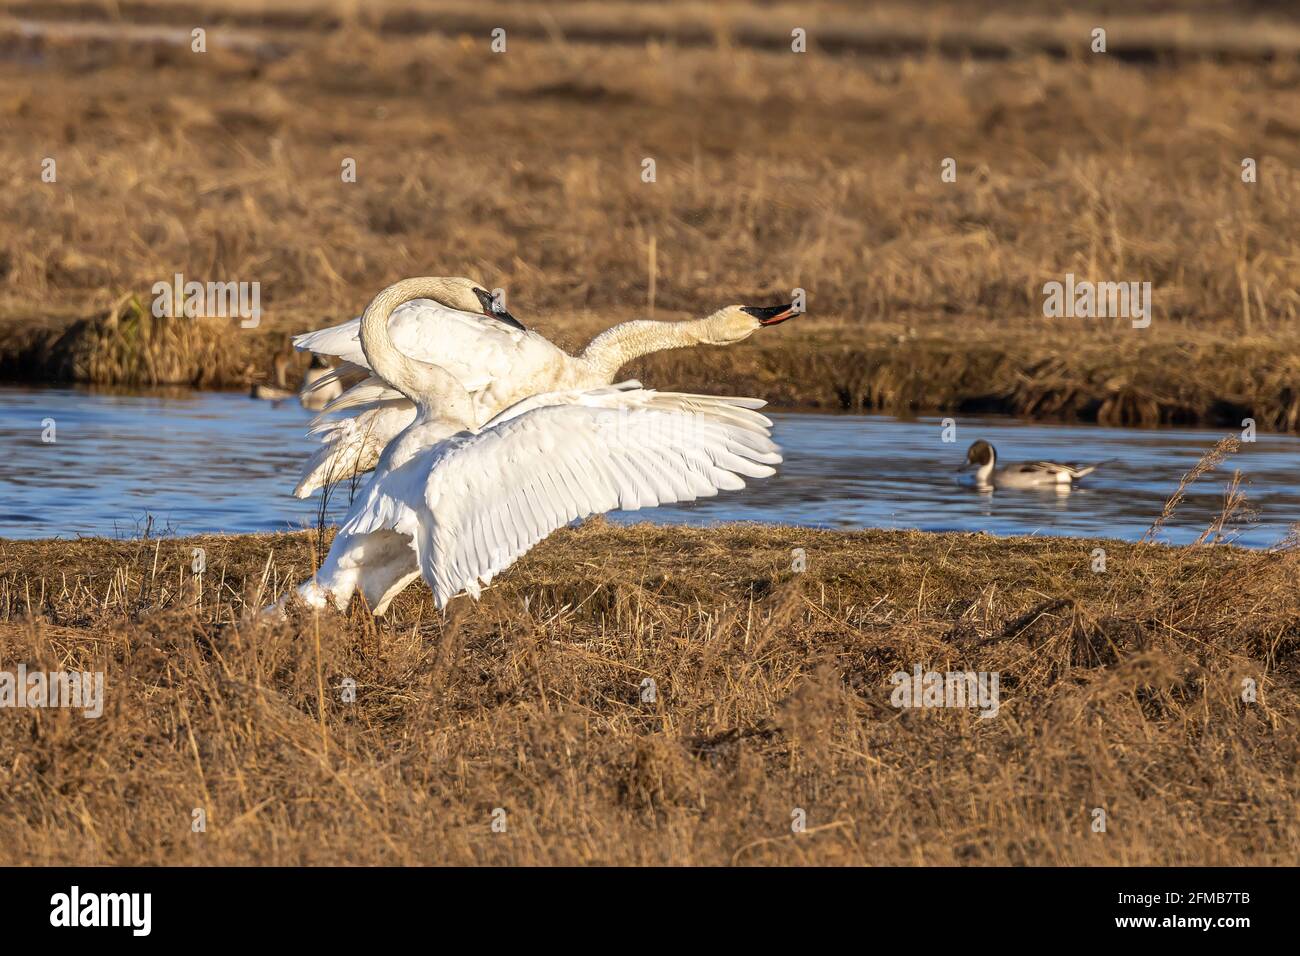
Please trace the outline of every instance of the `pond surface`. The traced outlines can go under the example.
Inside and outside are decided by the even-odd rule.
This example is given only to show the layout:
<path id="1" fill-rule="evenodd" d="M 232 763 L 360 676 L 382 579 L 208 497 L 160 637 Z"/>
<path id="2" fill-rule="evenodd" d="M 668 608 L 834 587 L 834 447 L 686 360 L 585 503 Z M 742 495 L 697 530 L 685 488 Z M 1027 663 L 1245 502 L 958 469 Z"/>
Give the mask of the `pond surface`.
<path id="1" fill-rule="evenodd" d="M 1147 529 L 1183 476 L 1224 432 L 1186 429 L 1144 430 L 1028 423 L 1002 417 L 960 417 L 956 442 L 944 443 L 939 416 L 902 420 L 880 416 L 773 413 L 786 461 L 777 476 L 703 502 L 613 515 L 613 520 L 700 524 L 721 521 L 754 521 L 836 528 L 910 528 L 1137 539 Z M 303 502 L 290 495 L 300 465 L 313 446 L 304 434 L 312 414 L 293 401 L 271 403 L 232 393 L 135 394 L 71 389 L 0 387 L 0 537 L 135 536 L 144 533 L 254 532 L 315 526 L 319 497 Z M 1238 543 L 1259 548 L 1277 542 L 1300 517 L 1300 437 L 1262 433 L 1226 464 L 1195 483 L 1161 539 L 1182 544 L 1195 539 L 1219 511 L 1232 468 L 1241 468 L 1258 521 L 1240 531 Z M 1052 490 L 984 493 L 957 485 L 955 471 L 975 438 L 993 441 L 1003 461 L 1050 459 L 1086 462 L 1115 458 L 1066 495 Z M 340 493 L 329 510 L 335 521 L 346 511 L 346 493 Z"/>

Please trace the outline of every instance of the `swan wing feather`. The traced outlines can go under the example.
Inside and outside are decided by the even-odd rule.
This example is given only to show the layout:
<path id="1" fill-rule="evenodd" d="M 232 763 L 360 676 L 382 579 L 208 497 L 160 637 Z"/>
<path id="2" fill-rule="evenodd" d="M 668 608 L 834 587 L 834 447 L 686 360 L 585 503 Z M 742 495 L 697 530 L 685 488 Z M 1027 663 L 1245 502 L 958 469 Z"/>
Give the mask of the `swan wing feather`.
<path id="1" fill-rule="evenodd" d="M 440 608 L 462 590 L 473 594 L 549 534 L 576 519 L 620 508 L 635 509 L 714 495 L 720 490 L 744 488 L 744 479 L 770 476 L 781 459 L 764 417 L 732 399 L 658 392 L 613 385 L 578 393 L 554 393 L 529 399 L 523 412 L 505 411 L 478 433 L 446 441 L 414 459 L 424 479 L 424 507 L 415 544 L 421 570 Z M 410 474 L 401 477 L 397 496 L 409 501 Z"/>
<path id="2" fill-rule="evenodd" d="M 316 490 L 367 472 L 374 468 L 384 448 L 414 420 L 417 411 L 410 402 L 400 396 L 397 401 L 379 402 L 350 417 L 333 420 L 316 420 L 308 435 L 319 438 L 321 444 L 303 466 L 298 483 L 293 493 L 297 498 L 307 498 Z"/>

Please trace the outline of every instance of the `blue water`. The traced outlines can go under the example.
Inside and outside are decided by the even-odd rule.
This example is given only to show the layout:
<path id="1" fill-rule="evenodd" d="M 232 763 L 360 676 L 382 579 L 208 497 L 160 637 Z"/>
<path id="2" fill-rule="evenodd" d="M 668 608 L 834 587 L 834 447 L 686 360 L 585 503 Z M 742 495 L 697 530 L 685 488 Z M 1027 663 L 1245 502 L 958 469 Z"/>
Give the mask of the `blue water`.
<path id="1" fill-rule="evenodd" d="M 1148 528 L 1181 477 L 1224 432 L 1186 429 L 1144 430 L 1028 423 L 1002 417 L 959 417 L 956 443 L 944 443 L 939 417 L 900 420 L 887 417 L 775 413 L 776 437 L 787 458 L 776 478 L 751 482 L 750 488 L 696 503 L 614 515 L 612 519 L 700 524 L 719 521 L 755 521 L 839 528 L 910 528 L 1136 539 Z M 294 401 L 273 404 L 232 393 L 134 394 L 0 387 L 0 537 L 22 538 L 269 531 L 315 526 L 319 498 L 301 502 L 290 495 L 300 465 L 312 446 L 304 434 L 311 415 Z M 1239 533 L 1237 543 L 1259 547 L 1274 544 L 1300 516 L 1300 437 L 1262 434 L 1227 463 L 1195 484 L 1161 539 L 1180 543 L 1194 540 L 1221 508 L 1224 484 L 1236 467 L 1247 477 L 1246 493 L 1259 519 Z M 991 440 L 1004 461 L 1050 459 L 1086 462 L 1115 457 L 1067 495 L 1051 490 L 983 493 L 957 486 L 955 471 L 975 438 Z M 346 512 L 347 491 L 337 494 L 329 513 L 336 520 Z M 53 421 L 53 442 L 43 441 L 44 419 Z"/>

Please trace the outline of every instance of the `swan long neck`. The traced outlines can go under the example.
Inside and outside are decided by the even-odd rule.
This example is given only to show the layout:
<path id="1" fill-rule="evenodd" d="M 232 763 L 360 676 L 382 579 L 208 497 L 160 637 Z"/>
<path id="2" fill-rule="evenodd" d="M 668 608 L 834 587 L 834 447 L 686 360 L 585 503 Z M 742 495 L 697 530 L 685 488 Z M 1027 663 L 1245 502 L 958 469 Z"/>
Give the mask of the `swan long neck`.
<path id="1" fill-rule="evenodd" d="M 408 301 L 419 298 L 441 299 L 447 284 L 435 276 L 402 280 L 389 286 L 375 296 L 361 316 L 359 335 L 362 351 L 373 373 L 382 379 L 422 409 L 436 407 L 441 417 L 462 420 L 467 424 L 472 424 L 469 400 L 464 388 L 454 376 L 437 366 L 413 359 L 398 348 L 392 338 L 389 328 L 389 319 L 396 308 Z"/>
<path id="2" fill-rule="evenodd" d="M 614 326 L 597 336 L 582 353 L 581 358 L 598 374 L 611 381 L 622 366 L 635 359 L 655 352 L 698 345 L 704 342 L 708 318 L 681 322 L 665 322 L 649 320 L 636 320 Z"/>

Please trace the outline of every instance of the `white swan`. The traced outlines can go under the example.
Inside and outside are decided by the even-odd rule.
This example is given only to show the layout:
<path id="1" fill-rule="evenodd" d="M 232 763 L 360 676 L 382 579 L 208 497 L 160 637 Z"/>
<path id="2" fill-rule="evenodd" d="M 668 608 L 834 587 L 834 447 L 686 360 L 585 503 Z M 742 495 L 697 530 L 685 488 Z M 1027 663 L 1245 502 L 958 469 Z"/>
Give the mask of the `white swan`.
<path id="1" fill-rule="evenodd" d="M 341 363 L 303 388 L 303 401 L 306 406 L 316 391 L 329 390 L 336 393 L 315 409 L 329 413 L 345 408 L 356 409 L 349 418 L 336 419 L 318 415 L 309 434 L 320 437 L 322 445 L 303 467 L 294 495 L 305 499 L 315 490 L 373 469 L 384 447 L 414 419 L 414 404 L 370 372 L 358 338 L 359 319 L 296 336 L 293 341 L 297 349 L 340 358 Z M 488 374 L 506 369 L 499 345 L 502 336 L 508 341 L 527 331 L 481 283 L 467 277 L 424 277 L 425 293 L 396 310 L 390 321 L 400 340 L 424 338 L 435 342 L 448 341 L 458 346 L 436 357 L 471 387 L 480 385 L 483 377 L 465 362 L 477 359 Z M 362 375 L 363 380 L 344 393 L 342 379 Z"/>
<path id="2" fill-rule="evenodd" d="M 529 396 L 550 391 L 594 388 L 612 383 L 621 367 L 634 359 L 656 351 L 700 345 L 729 345 L 746 339 L 761 327 L 779 324 L 796 314 L 790 304 L 770 308 L 730 305 L 703 319 L 681 322 L 633 321 L 616 325 L 597 336 L 578 357 L 568 354 L 541 335 L 514 322 L 485 321 L 483 316 L 453 315 L 439 304 L 464 302 L 466 279 L 433 279 L 428 297 L 409 302 L 394 311 L 389 326 L 391 338 L 402 352 L 417 360 L 434 363 L 453 375 L 470 394 L 473 425 L 482 425 L 509 406 Z M 383 448 L 416 418 L 415 404 L 383 380 L 382 374 L 368 377 L 325 407 L 326 415 L 317 419 L 311 433 L 323 443 L 305 466 L 294 494 L 305 499 L 315 490 L 373 468 Z M 359 339 L 360 319 L 296 336 L 296 348 L 338 357 L 344 361 L 323 384 L 370 367 Z M 331 420 L 327 414 L 351 409 L 349 417 Z"/>
<path id="3" fill-rule="evenodd" d="M 577 518 L 618 508 L 635 509 L 716 494 L 718 490 L 744 488 L 743 477 L 768 477 L 782 458 L 770 438 L 770 421 L 755 411 L 761 400 L 659 393 L 634 383 L 535 395 L 509 407 L 476 432 L 474 399 L 447 370 L 403 355 L 389 332 L 389 317 L 400 303 L 427 294 L 431 279 L 407 279 L 379 292 L 361 318 L 361 346 L 368 365 L 416 407 L 415 419 L 382 452 L 372 480 L 353 505 L 317 575 L 296 590 L 309 606 L 346 608 L 358 586 L 375 614 L 383 615 L 392 599 L 417 576 L 424 576 L 440 609 L 461 591 L 477 598 L 482 587 L 550 533 Z"/>

